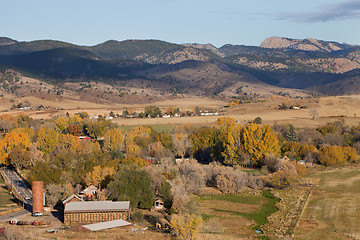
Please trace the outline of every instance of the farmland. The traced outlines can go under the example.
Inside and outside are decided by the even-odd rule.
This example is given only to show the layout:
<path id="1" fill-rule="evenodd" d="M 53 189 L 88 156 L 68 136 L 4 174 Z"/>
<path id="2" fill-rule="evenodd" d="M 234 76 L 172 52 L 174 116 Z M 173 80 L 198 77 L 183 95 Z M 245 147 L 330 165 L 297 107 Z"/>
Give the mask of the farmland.
<path id="1" fill-rule="evenodd" d="M 292 124 L 297 127 L 316 127 L 340 118 L 345 120 L 348 125 L 353 125 L 359 123 L 360 110 L 358 106 L 360 103 L 360 97 L 356 95 L 351 95 L 344 97 L 339 96 L 303 99 L 287 99 L 283 98 L 269 99 L 264 99 L 260 102 L 242 104 L 229 108 L 223 108 L 229 103 L 229 99 L 221 98 L 194 97 L 162 99 L 153 102 L 133 104 L 102 104 L 83 101 L 73 98 L 64 98 L 51 101 L 34 97 L 14 98 L 6 98 L 0 99 L 0 110 L 5 114 L 15 115 L 22 112 L 35 119 L 48 119 L 59 115 L 72 114 L 80 112 L 86 112 L 90 115 L 108 115 L 112 111 L 116 114 L 121 114 L 125 110 L 131 110 L 139 113 L 143 111 L 145 107 L 150 105 L 159 107 L 163 112 L 170 107 L 179 108 L 181 111 L 194 110 L 196 106 L 215 110 L 224 115 L 229 116 L 237 120 L 240 124 L 244 125 L 258 117 L 262 117 L 262 122 L 266 124 Z M 122 126 L 155 125 L 160 125 L 169 126 L 188 123 L 199 126 L 206 125 L 213 125 L 216 120 L 219 116 L 190 116 L 186 117 L 158 118 L 116 118 L 112 121 Z M 43 105 L 46 108 L 42 110 L 28 110 L 10 109 L 14 102 L 24 102 L 27 101 L 33 106 Z M 295 110 L 291 109 L 283 110 L 279 110 L 278 106 L 284 103 L 288 106 L 297 105 L 307 106 L 305 109 Z M 314 121 L 311 117 L 310 112 L 312 109 L 316 109 L 318 116 Z"/>
<path id="2" fill-rule="evenodd" d="M 320 179 L 320 186 L 312 191 L 307 207 L 305 209 L 298 226 L 295 230 L 295 239 L 359 239 L 360 235 L 360 224 L 358 220 L 360 216 L 360 170 L 358 166 L 342 168 L 327 170 L 309 175 L 309 177 Z"/>

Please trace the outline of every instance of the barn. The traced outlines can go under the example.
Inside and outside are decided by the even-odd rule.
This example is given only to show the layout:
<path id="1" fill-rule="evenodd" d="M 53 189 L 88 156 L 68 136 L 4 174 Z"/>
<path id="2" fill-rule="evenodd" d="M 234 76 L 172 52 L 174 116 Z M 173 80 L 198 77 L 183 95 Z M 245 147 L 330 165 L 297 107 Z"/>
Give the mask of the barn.
<path id="1" fill-rule="evenodd" d="M 130 220 L 131 209 L 130 208 L 130 201 L 87 201 L 83 202 L 69 202 L 65 205 L 64 214 L 64 224 L 88 224 L 100 222 L 110 221 L 120 219 L 126 221 Z"/>

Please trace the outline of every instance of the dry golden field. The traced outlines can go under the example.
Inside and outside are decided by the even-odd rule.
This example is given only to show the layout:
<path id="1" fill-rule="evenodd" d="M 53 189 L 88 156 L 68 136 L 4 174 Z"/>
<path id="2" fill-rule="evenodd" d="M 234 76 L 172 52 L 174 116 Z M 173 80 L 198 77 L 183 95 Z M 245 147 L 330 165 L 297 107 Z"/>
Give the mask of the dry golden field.
<path id="1" fill-rule="evenodd" d="M 353 166 L 345 168 L 338 168 L 315 173 L 309 176 L 321 179 L 319 186 L 313 189 L 299 221 L 298 225 L 295 229 L 294 234 L 294 239 L 360 239 L 360 224 L 359 220 L 360 214 L 359 210 L 360 208 L 360 170 L 358 166 Z"/>
<path id="2" fill-rule="evenodd" d="M 144 108 L 149 105 L 154 105 L 160 107 L 163 111 L 170 107 L 178 107 L 181 111 L 194 110 L 196 106 L 203 108 L 212 109 L 223 115 L 232 117 L 243 125 L 259 116 L 262 118 L 264 124 L 284 124 L 291 123 L 297 127 L 315 127 L 340 118 L 344 119 L 349 125 L 358 124 L 360 121 L 360 95 L 350 95 L 348 96 L 339 96 L 303 99 L 288 99 L 282 98 L 270 99 L 265 99 L 260 102 L 244 104 L 229 108 L 223 108 L 229 103 L 229 99 L 217 99 L 202 97 L 192 97 L 165 99 L 145 104 L 102 104 L 83 101 L 79 101 L 76 97 L 68 98 L 56 98 L 50 101 L 34 97 L 15 98 L 5 97 L 0 100 L 0 114 L 9 114 L 14 115 L 23 112 L 35 119 L 47 119 L 59 115 L 63 115 L 67 112 L 71 114 L 79 112 L 87 112 L 91 115 L 107 115 L 112 111 L 119 114 L 126 109 L 138 112 L 144 111 Z M 187 123 L 199 125 L 212 125 L 219 116 L 198 116 L 196 117 L 129 119 L 118 118 L 113 120 L 114 122 L 125 126 L 148 125 L 166 125 L 183 124 Z M 37 106 L 42 105 L 47 108 L 43 110 L 9 110 L 13 104 L 26 101 L 30 102 L 31 106 Z M 284 110 L 279 110 L 278 106 L 284 102 L 287 106 L 298 105 L 306 106 L 308 108 L 297 110 L 290 109 Z M 310 111 L 315 108 L 319 115 L 315 120 L 311 120 Z"/>

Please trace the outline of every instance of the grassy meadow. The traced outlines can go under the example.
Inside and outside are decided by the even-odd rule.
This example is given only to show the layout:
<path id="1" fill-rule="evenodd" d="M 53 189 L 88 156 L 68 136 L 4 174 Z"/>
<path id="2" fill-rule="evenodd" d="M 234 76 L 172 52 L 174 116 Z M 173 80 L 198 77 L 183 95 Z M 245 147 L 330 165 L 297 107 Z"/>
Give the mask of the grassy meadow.
<path id="1" fill-rule="evenodd" d="M 205 195 L 196 198 L 200 205 L 201 213 L 204 221 L 203 225 L 210 224 L 215 224 L 210 220 L 216 218 L 217 220 L 217 224 L 221 226 L 223 230 L 221 233 L 210 233 L 202 232 L 200 235 L 202 239 L 211 239 L 212 235 L 218 235 L 218 239 L 225 239 L 244 238 L 262 236 L 262 234 L 259 235 L 255 230 L 260 230 L 262 225 L 266 224 L 268 216 L 277 211 L 276 207 L 274 206 L 279 200 L 266 191 L 262 191 L 255 194 L 244 193 L 240 194 L 216 195 Z M 220 226 L 212 226 L 215 228 Z"/>
<path id="2" fill-rule="evenodd" d="M 318 172 L 308 177 L 318 178 L 320 181 L 319 187 L 312 190 L 308 203 L 303 213 L 295 230 L 294 239 L 360 239 L 360 179 L 360 168 L 357 166 L 354 167 L 340 168 Z"/>

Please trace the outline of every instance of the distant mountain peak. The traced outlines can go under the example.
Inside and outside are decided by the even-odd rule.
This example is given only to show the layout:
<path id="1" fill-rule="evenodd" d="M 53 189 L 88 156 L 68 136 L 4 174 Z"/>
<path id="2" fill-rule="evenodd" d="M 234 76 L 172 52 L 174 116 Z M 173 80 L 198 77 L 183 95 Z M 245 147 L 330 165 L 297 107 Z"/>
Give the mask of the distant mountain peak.
<path id="1" fill-rule="evenodd" d="M 185 46 L 201 49 L 206 49 L 211 51 L 217 55 L 222 56 L 220 57 L 225 57 L 225 54 L 218 50 L 220 49 L 217 48 L 213 45 L 209 43 L 205 44 L 191 43 L 186 43 L 181 45 Z"/>
<path id="2" fill-rule="evenodd" d="M 0 37 L 0 46 L 11 45 L 15 43 L 16 43 L 18 42 L 14 40 L 6 37 Z"/>
<path id="3" fill-rule="evenodd" d="M 311 38 L 303 39 L 294 39 L 281 37 L 277 37 L 273 36 L 266 39 L 261 43 L 260 47 L 264 48 L 283 49 L 289 49 L 309 51 L 322 51 L 329 52 L 341 50 L 345 49 L 349 47 L 349 45 L 345 44 L 341 44 L 336 42 L 326 41 L 319 40 Z"/>

